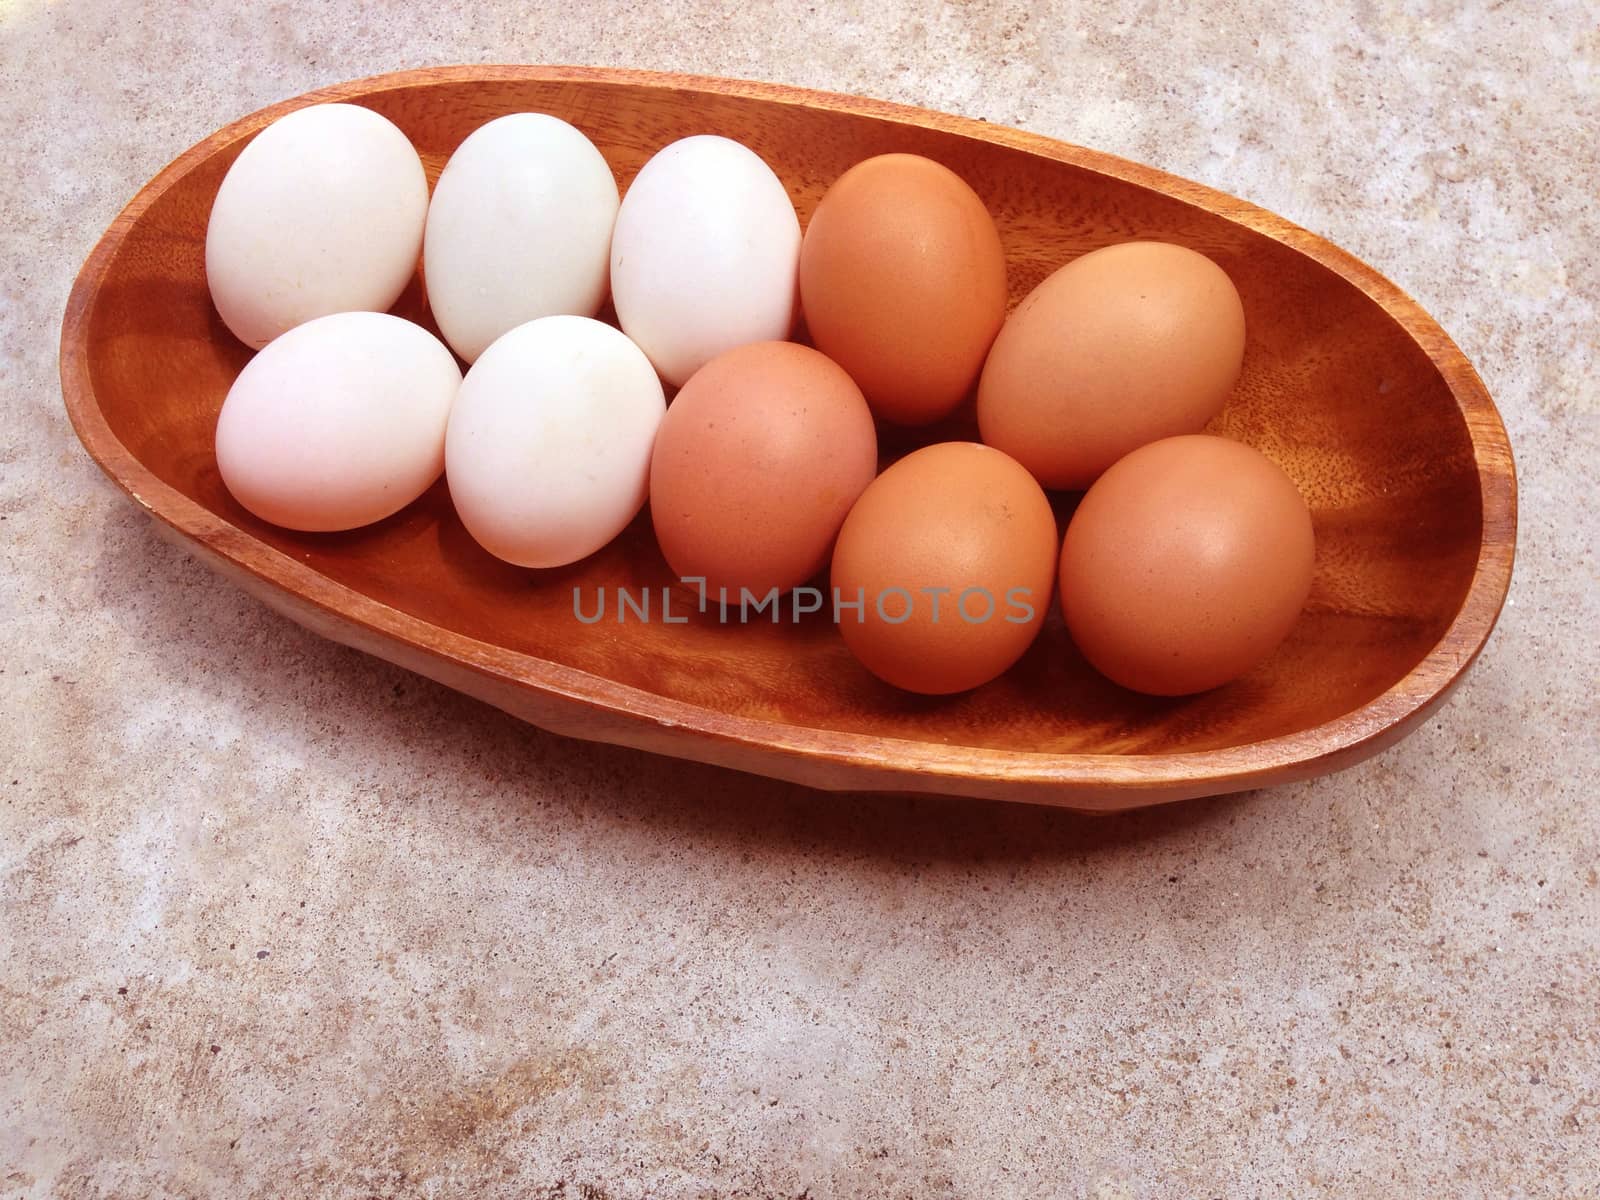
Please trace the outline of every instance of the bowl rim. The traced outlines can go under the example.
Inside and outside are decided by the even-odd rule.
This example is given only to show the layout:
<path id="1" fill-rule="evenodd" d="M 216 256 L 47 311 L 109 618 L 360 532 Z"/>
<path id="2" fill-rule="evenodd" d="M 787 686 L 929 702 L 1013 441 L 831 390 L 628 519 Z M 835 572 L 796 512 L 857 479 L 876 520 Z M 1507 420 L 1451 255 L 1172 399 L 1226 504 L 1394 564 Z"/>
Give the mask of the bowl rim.
<path id="1" fill-rule="evenodd" d="M 559 65 L 470 65 L 418 68 L 369 76 L 317 89 L 268 105 L 217 130 L 181 154 L 139 190 L 98 240 L 75 280 L 65 309 L 60 340 L 60 376 L 65 405 L 78 438 L 101 469 L 152 516 L 273 588 L 289 593 L 329 616 L 513 688 L 557 698 L 572 706 L 717 743 L 826 763 L 852 771 L 891 776 L 1064 793 L 1107 790 L 1222 791 L 1299 778 L 1347 765 L 1379 749 L 1442 702 L 1485 646 L 1508 594 L 1515 552 L 1517 497 L 1515 465 L 1503 422 L 1478 374 L 1452 340 L 1412 297 L 1350 253 L 1252 203 L 1142 164 L 1040 135 L 915 106 L 765 82 L 619 68 Z M 157 478 L 114 434 L 96 399 L 88 364 L 87 339 L 94 300 L 129 230 L 157 200 L 198 165 L 290 111 L 315 104 L 358 101 L 377 93 L 464 82 L 610 83 L 747 98 L 909 124 L 1005 146 L 1160 193 L 1275 240 L 1325 267 L 1373 300 L 1420 346 L 1443 377 L 1466 424 L 1480 489 L 1482 518 L 1477 562 L 1463 602 L 1439 640 L 1407 674 L 1378 696 L 1333 720 L 1291 734 L 1215 749 L 1164 754 L 1067 754 L 939 743 L 794 724 L 691 704 L 442 628 L 347 587 L 263 543 Z"/>

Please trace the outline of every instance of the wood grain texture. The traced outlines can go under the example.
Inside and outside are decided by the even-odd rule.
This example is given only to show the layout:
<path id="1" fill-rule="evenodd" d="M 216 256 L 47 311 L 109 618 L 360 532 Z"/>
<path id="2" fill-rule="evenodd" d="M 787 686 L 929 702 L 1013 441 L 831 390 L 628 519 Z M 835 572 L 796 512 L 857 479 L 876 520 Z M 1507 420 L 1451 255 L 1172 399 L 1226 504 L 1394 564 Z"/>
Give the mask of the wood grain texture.
<path id="1" fill-rule="evenodd" d="M 413 70 L 340 85 L 275 105 L 221 130 L 180 157 L 134 197 L 89 256 L 70 297 L 61 338 L 61 379 L 68 412 L 89 454 L 179 542 L 251 593 L 316 632 L 403 665 L 559 733 L 653 750 L 828 788 L 952 793 L 1104 811 L 1284 782 L 1347 766 L 1400 738 L 1441 701 L 1485 645 L 1509 586 L 1515 542 L 1516 478 L 1504 427 L 1479 377 L 1438 325 L 1390 282 L 1327 242 L 1245 202 L 1136 164 L 1029 134 L 923 110 L 766 84 L 590 68 L 477 67 Z M 930 155 L 965 176 L 994 212 L 1007 250 L 1012 304 L 1065 260 L 1102 245 L 1139 236 L 1181 242 L 1214 257 L 1233 277 L 1245 304 L 1249 338 L 1240 387 L 1213 429 L 1256 445 L 1293 475 L 1314 510 L 1318 571 L 1308 608 L 1286 644 L 1254 673 L 1212 693 L 1173 701 L 1132 695 L 1098 678 L 1075 651 L 1054 611 L 1030 654 L 1001 680 L 964 696 L 936 699 L 898 694 L 856 665 L 827 619 L 729 625 L 695 613 L 687 624 L 573 618 L 573 590 L 649 589 L 657 606 L 670 577 L 642 515 L 613 545 L 573 567 L 543 573 L 508 567 L 478 549 L 452 512 L 442 483 L 396 517 L 351 534 L 303 535 L 269 527 L 241 509 L 222 487 L 211 448 L 216 412 L 249 351 L 229 335 L 209 304 L 203 273 L 204 224 L 221 177 L 253 133 L 295 107 L 334 100 L 365 104 L 395 121 L 416 143 L 433 181 L 454 147 L 482 122 L 512 111 L 549 111 L 577 125 L 604 151 L 623 188 L 655 149 L 689 133 L 726 133 L 761 153 L 787 185 L 804 222 L 830 181 L 864 156 L 895 150 Z M 935 433 L 887 434 L 885 455 L 973 427 L 969 406 Z M 394 309 L 432 328 L 419 284 Z"/>

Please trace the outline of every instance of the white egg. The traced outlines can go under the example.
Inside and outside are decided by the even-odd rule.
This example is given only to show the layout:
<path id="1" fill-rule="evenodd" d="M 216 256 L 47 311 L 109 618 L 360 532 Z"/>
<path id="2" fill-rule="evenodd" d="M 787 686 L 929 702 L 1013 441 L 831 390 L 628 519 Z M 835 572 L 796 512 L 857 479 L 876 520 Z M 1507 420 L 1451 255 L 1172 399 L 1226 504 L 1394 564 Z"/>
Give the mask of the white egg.
<path id="1" fill-rule="evenodd" d="M 206 273 L 213 302 L 227 327 L 246 344 L 257 348 L 302 322 L 333 313 L 358 310 L 384 311 L 394 304 L 413 274 L 420 254 L 428 200 L 426 176 L 419 156 L 402 131 L 378 113 L 350 104 L 324 104 L 293 111 L 258 133 L 229 168 L 212 206 L 206 237 Z"/>
<path id="2" fill-rule="evenodd" d="M 621 204 L 612 238 L 611 275 L 613 298 L 622 329 L 639 344 L 665 379 L 679 386 L 704 363 L 728 349 L 751 342 L 787 339 L 793 325 L 801 229 L 785 186 L 759 156 L 741 144 L 720 136 L 698 135 L 672 143 L 653 156 L 638 173 Z"/>
<path id="3" fill-rule="evenodd" d="M 218 469 L 228 490 L 247 510 L 274 524 L 306 532 L 353 529 L 389 516 L 420 496 L 441 475 L 448 414 L 461 382 L 459 367 L 448 349 L 428 331 L 396 316 L 352 311 L 313 319 L 278 337 L 247 363 L 225 398 L 215 434 Z"/>
<path id="4" fill-rule="evenodd" d="M 520 113 L 499 118 L 475 130 L 453 153 L 438 181 L 428 211 L 424 248 L 424 273 L 430 306 L 445 339 L 468 362 L 474 361 L 490 343 L 513 327 L 543 316 L 559 314 L 594 315 L 606 299 L 612 229 L 620 201 L 616 182 L 602 154 L 579 130 L 552 115 Z"/>
<path id="5" fill-rule="evenodd" d="M 491 554 L 522 567 L 556 567 L 582 559 L 610 542 L 641 510 L 648 492 L 648 473 L 655 435 L 665 411 L 664 389 L 646 356 L 626 336 L 607 324 L 582 316 L 561 315 L 542 318 L 515 328 L 490 345 L 467 372 L 451 414 L 446 440 L 446 477 L 454 505 L 469 533 Z"/>

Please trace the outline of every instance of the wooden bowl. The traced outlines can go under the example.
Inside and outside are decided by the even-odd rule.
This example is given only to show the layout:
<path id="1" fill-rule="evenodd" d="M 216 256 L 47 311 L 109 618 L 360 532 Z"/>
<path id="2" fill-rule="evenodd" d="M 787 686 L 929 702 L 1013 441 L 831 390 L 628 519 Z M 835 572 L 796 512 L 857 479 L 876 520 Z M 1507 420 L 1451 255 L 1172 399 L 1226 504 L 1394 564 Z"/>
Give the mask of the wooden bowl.
<path id="1" fill-rule="evenodd" d="M 1442 700 L 1485 644 L 1509 587 L 1515 535 L 1515 475 L 1505 429 L 1479 377 L 1441 329 L 1391 282 L 1327 242 L 1245 202 L 1142 166 L 1019 131 L 907 107 L 773 85 L 592 68 L 476 67 L 408 71 L 335 86 L 269 107 L 214 133 L 163 170 L 118 216 L 82 268 L 65 313 L 60 360 L 65 402 L 80 439 L 96 461 L 171 537 L 269 605 L 325 636 L 388 659 L 558 733 L 652 750 L 826 788 L 952 793 L 1104 811 L 1301 779 L 1353 763 L 1401 737 Z M 624 187 L 651 153 L 682 135 L 714 131 L 745 142 L 774 166 L 805 220 L 829 183 L 860 158 L 895 150 L 942 160 L 976 187 L 995 215 L 1008 253 L 1013 304 L 1061 263 L 1108 242 L 1147 237 L 1186 244 L 1218 260 L 1239 287 L 1250 328 L 1243 378 L 1215 430 L 1257 446 L 1291 473 L 1312 505 L 1319 545 L 1315 585 L 1302 620 L 1270 661 L 1230 686 L 1178 701 L 1141 697 L 1104 682 L 1079 657 L 1054 612 L 1031 652 L 1002 679 L 957 698 L 910 697 L 877 682 L 853 661 L 828 619 L 735 625 L 696 615 L 688 624 L 606 620 L 589 626 L 574 618 L 575 587 L 591 613 L 597 588 L 659 591 L 671 579 L 643 515 L 611 546 L 569 569 L 535 572 L 503 565 L 477 548 L 453 513 L 443 483 L 394 518 L 352 533 L 306 536 L 255 520 L 224 490 L 212 455 L 218 406 L 250 352 L 226 331 L 209 302 L 202 261 L 208 211 L 224 173 L 253 133 L 295 108 L 328 101 L 358 102 L 389 117 L 417 144 L 432 180 L 468 133 L 494 116 L 531 109 L 571 120 L 603 150 Z M 419 285 L 394 310 L 431 326 Z M 940 433 L 971 431 L 969 414 Z"/>

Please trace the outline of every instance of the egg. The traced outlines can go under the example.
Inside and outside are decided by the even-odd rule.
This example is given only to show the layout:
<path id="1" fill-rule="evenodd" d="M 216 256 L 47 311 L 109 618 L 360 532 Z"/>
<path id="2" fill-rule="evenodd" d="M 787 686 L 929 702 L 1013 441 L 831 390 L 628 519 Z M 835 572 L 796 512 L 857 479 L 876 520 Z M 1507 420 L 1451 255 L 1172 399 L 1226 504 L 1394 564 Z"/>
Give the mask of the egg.
<path id="1" fill-rule="evenodd" d="M 1008 295 L 1003 247 L 995 224 L 982 201 L 965 181 L 943 165 L 918 155 L 895 153 L 864 160 L 843 174 L 824 194 L 806 230 L 799 263 L 802 306 L 813 344 L 851 373 L 878 417 L 905 425 L 922 425 L 947 416 L 971 390 L 1005 315 Z"/>
<path id="2" fill-rule="evenodd" d="M 1284 639 L 1302 611 L 1312 583 L 1315 551 L 1312 520 L 1306 503 L 1288 476 L 1261 453 L 1243 444 L 1208 435 L 1186 435 L 1155 441 L 1117 462 L 1085 493 L 1063 540 L 1059 576 L 1062 611 L 1072 637 L 1094 668 L 1133 691 L 1172 696 L 1201 692 L 1229 682 L 1263 662 Z"/>
<path id="3" fill-rule="evenodd" d="M 1097 250 L 1068 263 L 1038 285 L 1005 322 L 984 367 L 977 394 L 977 416 L 983 441 L 1016 457 L 1048 488 L 1083 489 L 1123 455 L 1158 438 L 1200 431 L 1223 407 L 1240 374 L 1245 345 L 1244 309 L 1233 283 L 1218 264 L 1189 248 L 1161 242 L 1128 242 Z"/>
<path id="4" fill-rule="evenodd" d="M 919 449 L 890 466 L 861 495 L 842 527 L 832 559 L 831 579 L 839 628 L 851 652 L 871 673 L 900 688 L 926 695 L 965 691 L 993 679 L 1017 661 L 1035 639 L 1051 597 L 1057 550 L 1056 526 L 1048 499 L 1030 474 L 1006 454 L 976 443 L 948 442 Z"/>
<path id="5" fill-rule="evenodd" d="M 215 446 L 219 474 L 231 494 L 249 511 L 272 524 L 303 531 L 330 531 L 357 528 L 391 515 L 424 493 L 442 472 L 447 419 L 462 376 L 449 350 L 427 330 L 400 318 L 381 313 L 353 312 L 320 317 L 299 325 L 275 339 L 245 365 L 227 394 L 217 422 Z"/>
<path id="6" fill-rule="evenodd" d="M 782 182 L 754 151 L 725 137 L 698 134 L 667 145 L 643 166 L 627 191 L 617 215 L 610 253 L 613 299 L 621 328 L 642 348 L 665 380 L 678 386 L 713 357 L 740 344 L 788 338 L 793 324 L 800 239 L 800 223 Z"/>
<path id="7" fill-rule="evenodd" d="M 822 569 L 848 511 L 876 474 L 877 444 L 873 418 L 859 389 L 839 366 L 814 349 L 787 342 L 763 342 L 737 347 L 714 358 L 691 377 L 670 405 L 655 442 L 650 487 L 652 520 L 663 555 L 680 578 L 701 580 L 706 593 L 740 603 L 743 588 L 757 599 L 801 584 Z"/>
<path id="8" fill-rule="evenodd" d="M 436 184 L 427 215 L 424 245 L 424 275 L 430 306 L 443 336 L 464 361 L 473 362 L 491 342 L 513 327 L 544 316 L 562 314 L 594 316 L 604 302 L 608 287 L 611 234 L 620 201 L 616 182 L 603 156 L 582 132 L 557 117 L 536 113 L 517 113 L 495 119 L 475 130 L 452 154 Z"/>
<path id="9" fill-rule="evenodd" d="M 666 406 L 661 384 L 644 353 L 616 328 L 585 316 L 553 315 L 518 326 L 492 343 L 466 373 L 449 420 L 445 442 L 446 478 L 456 510 L 470 535 L 491 554 L 522 567 L 556 567 L 582 559 L 607 544 L 638 514 L 646 499 L 652 445 Z"/>
<path id="10" fill-rule="evenodd" d="M 382 115 L 360 106 L 334 103 L 294 110 L 256 134 L 223 177 L 209 217 L 205 247 L 206 276 L 212 299 L 224 323 L 243 343 L 258 348 L 302 322 L 334 313 L 359 310 L 381 312 L 393 305 L 415 272 L 422 244 L 429 192 L 422 163 L 404 133 Z"/>

